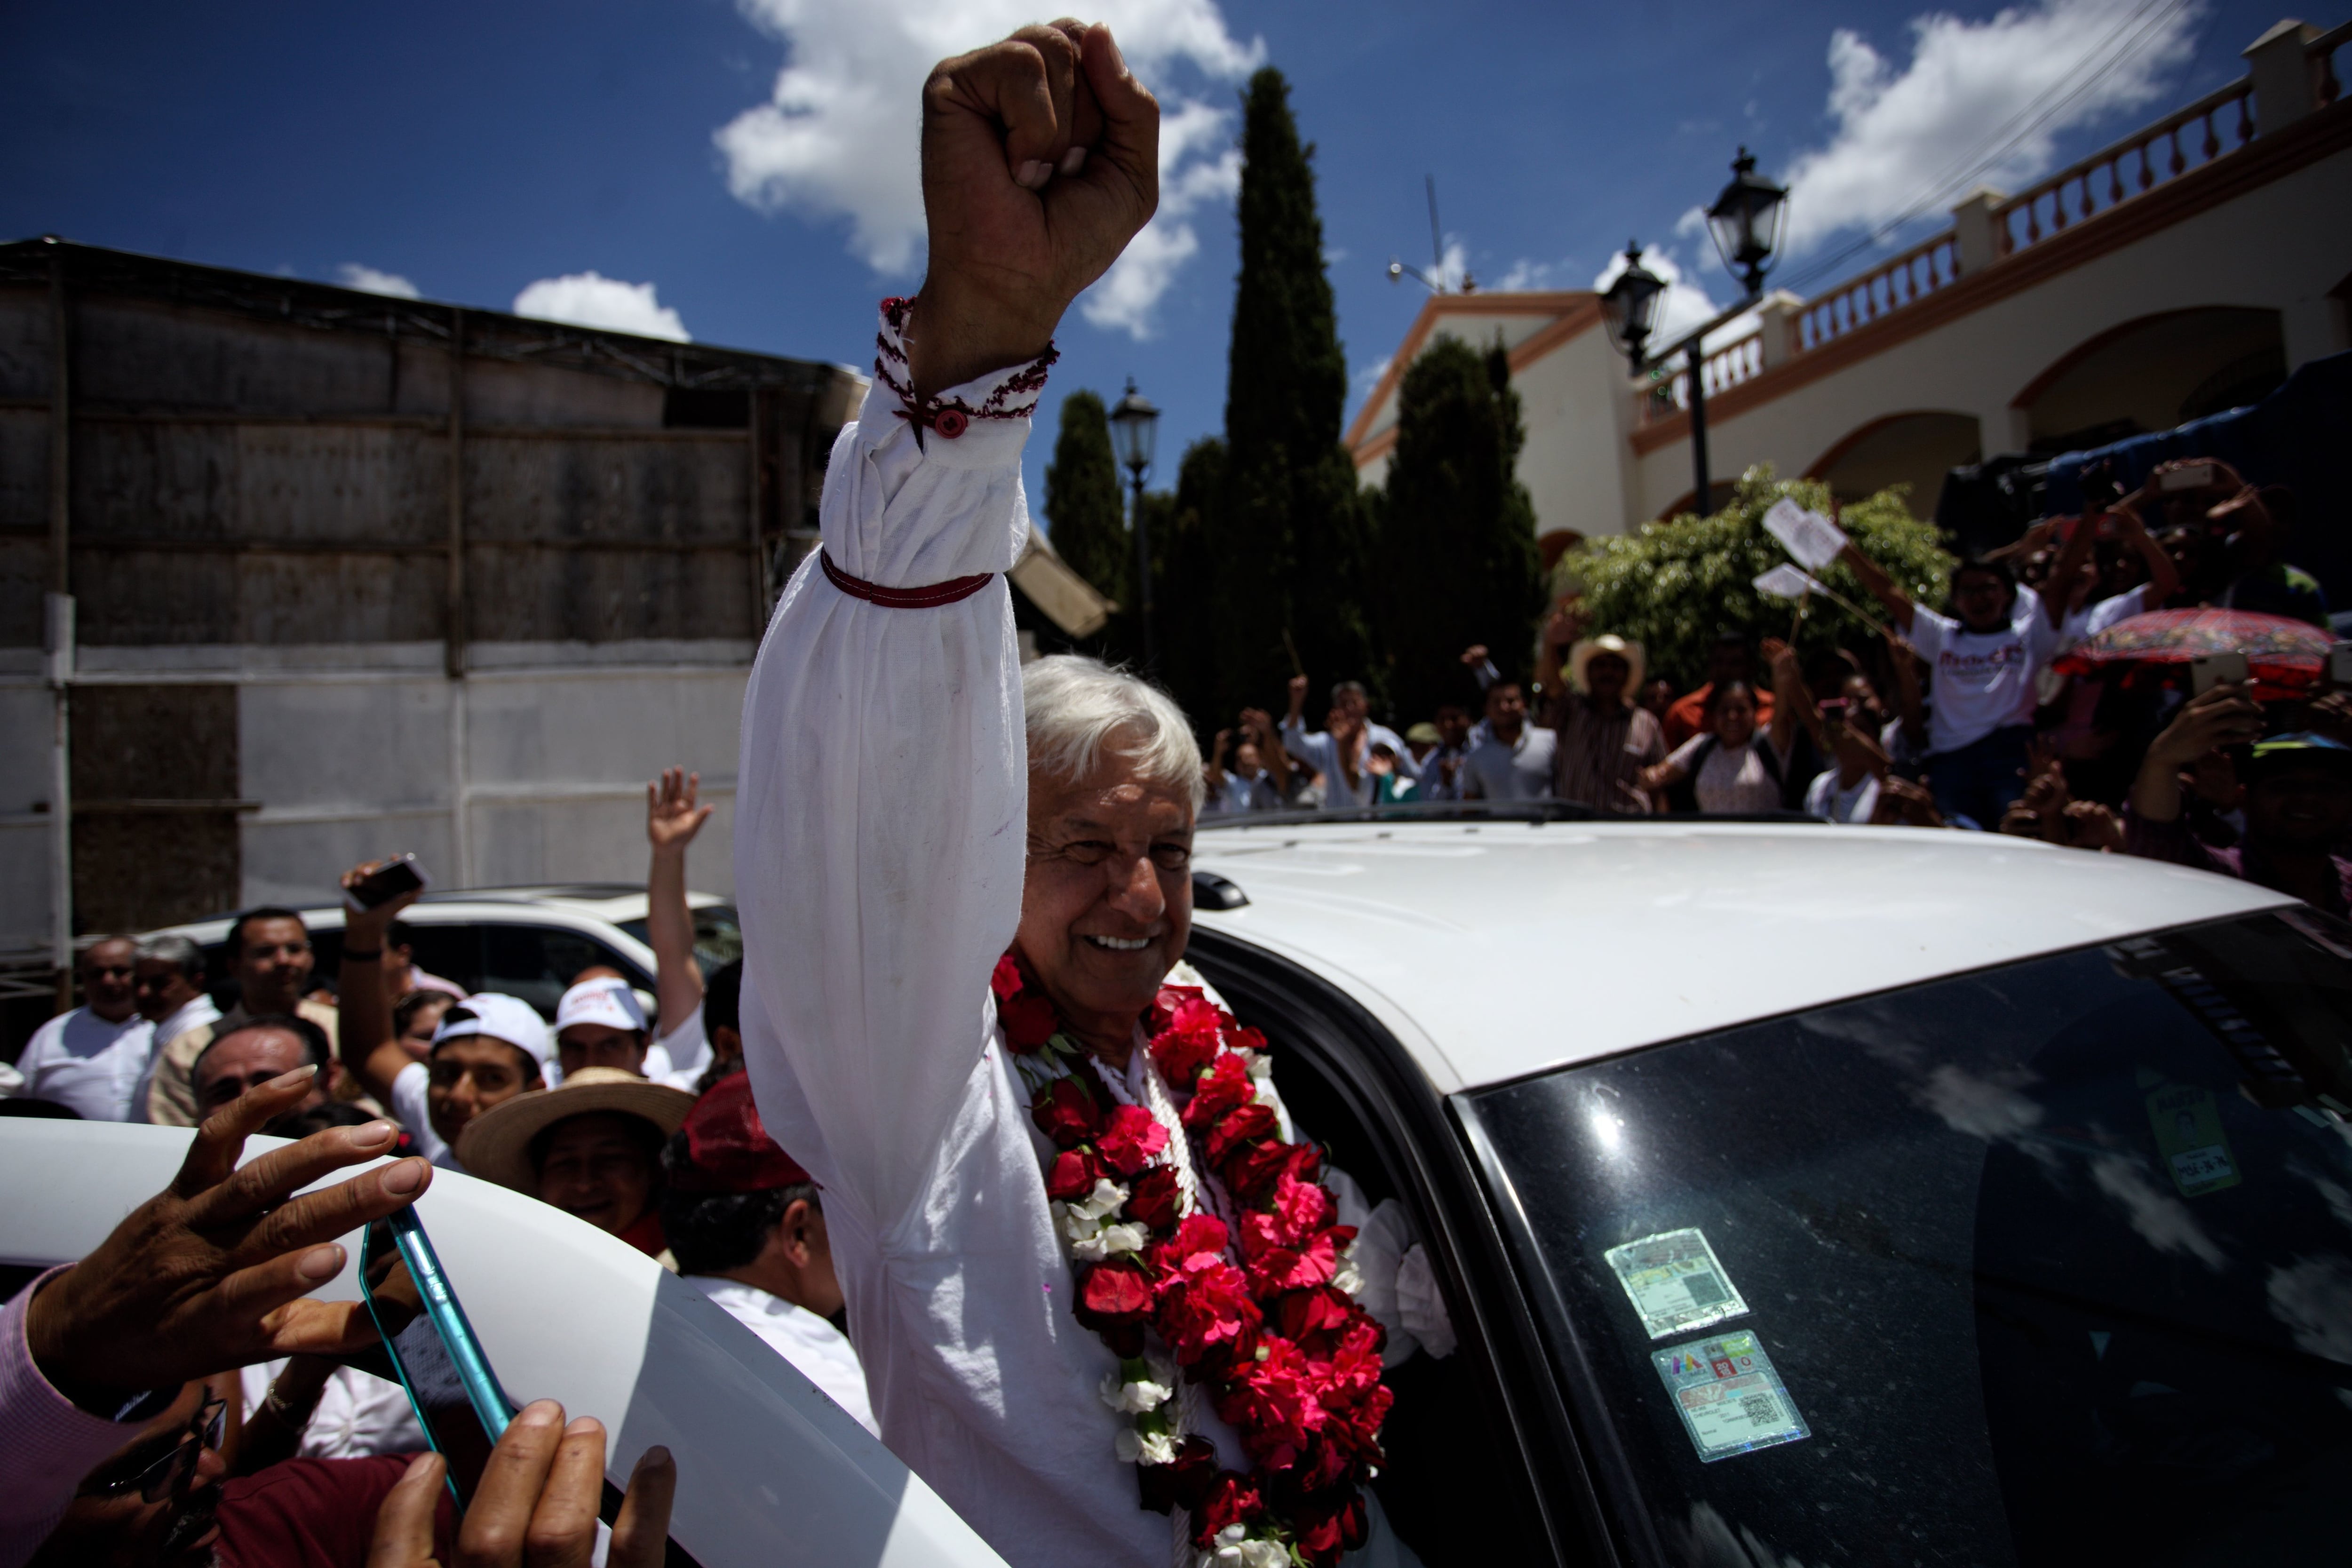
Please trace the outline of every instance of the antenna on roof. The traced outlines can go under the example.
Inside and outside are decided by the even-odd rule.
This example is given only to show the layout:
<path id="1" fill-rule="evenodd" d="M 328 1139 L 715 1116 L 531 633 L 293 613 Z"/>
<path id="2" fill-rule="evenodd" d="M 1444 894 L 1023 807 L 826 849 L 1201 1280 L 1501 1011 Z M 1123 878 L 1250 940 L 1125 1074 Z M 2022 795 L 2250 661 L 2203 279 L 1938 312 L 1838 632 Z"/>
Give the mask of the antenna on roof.
<path id="1" fill-rule="evenodd" d="M 1447 277 L 1443 239 L 1433 175 L 1424 174 L 1433 251 L 1433 268 L 1427 273 L 1392 258 L 1386 269 L 1386 275 L 1392 283 L 1409 276 L 1421 282 L 1433 294 L 1442 295 L 1456 292 L 1475 292 L 1475 282 L 1466 271 L 1458 284 L 1451 283 Z"/>

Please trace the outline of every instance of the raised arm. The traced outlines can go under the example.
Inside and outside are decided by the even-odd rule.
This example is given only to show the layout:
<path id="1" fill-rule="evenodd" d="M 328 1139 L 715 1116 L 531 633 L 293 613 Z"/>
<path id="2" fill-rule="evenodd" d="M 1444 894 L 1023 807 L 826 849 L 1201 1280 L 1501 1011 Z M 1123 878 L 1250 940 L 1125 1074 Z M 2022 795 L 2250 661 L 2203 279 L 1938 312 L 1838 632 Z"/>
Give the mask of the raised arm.
<path id="1" fill-rule="evenodd" d="M 394 1079 L 415 1059 L 395 1042 L 391 996 L 383 977 L 383 951 L 391 924 L 420 895 L 412 889 L 368 910 L 347 910 L 338 982 L 338 1053 L 346 1071 L 352 1072 L 380 1104 L 389 1104 Z M 341 879 L 347 890 L 381 863 L 371 862 L 353 868 Z"/>
<path id="2" fill-rule="evenodd" d="M 2081 577 L 2083 566 L 2089 560 L 2097 531 L 2097 513 L 2086 510 L 2074 523 L 2046 581 L 2050 591 L 2041 595 L 2044 614 L 2053 628 L 2063 627 L 2071 610 L 2074 586 Z"/>
<path id="3" fill-rule="evenodd" d="M 2142 604 L 2145 610 L 2159 609 L 2179 591 L 2180 581 L 2177 564 L 2148 531 L 2137 505 L 2129 500 L 2116 507 L 2114 514 L 2118 520 L 2121 541 L 2138 554 L 2149 576 Z"/>
<path id="4" fill-rule="evenodd" d="M 1771 672 L 1774 693 L 1774 710 L 1769 738 L 1775 752 L 1783 758 L 1790 756 L 1800 724 L 1813 737 L 1816 747 L 1826 756 L 1828 746 L 1819 710 L 1803 680 L 1801 661 L 1794 648 L 1776 638 L 1768 640 L 1762 649 Z"/>
<path id="5" fill-rule="evenodd" d="M 734 837 L 737 899 L 745 942 L 743 1010 L 746 1058 L 766 1124 L 828 1190 L 883 1232 L 912 1204 L 981 1058 L 991 972 L 1016 930 L 1024 873 L 1026 768 L 1017 655 L 1004 574 L 1017 558 L 1029 529 L 1019 462 L 1058 319 L 1070 300 L 1107 268 L 1156 206 L 1158 106 L 1127 70 L 1106 27 L 1035 28 L 935 68 L 924 90 L 922 142 L 930 275 L 914 305 L 885 304 L 874 388 L 832 451 L 822 500 L 822 555 L 803 563 L 782 595 L 746 689 Z"/>
<path id="6" fill-rule="evenodd" d="M 2262 710 L 2242 685 L 2221 684 L 2192 699 L 2149 745 L 2130 791 L 2129 804 L 2136 817 L 2151 824 L 2178 821 L 2185 808 L 2178 774 L 2210 750 L 2258 740 L 2263 725 Z"/>
<path id="7" fill-rule="evenodd" d="M 1239 715 L 1244 736 L 1257 745 L 1263 764 L 1272 776 L 1275 789 L 1286 801 L 1290 798 L 1292 768 L 1286 746 L 1268 714 L 1264 710 L 1244 709 Z"/>
<path id="8" fill-rule="evenodd" d="M 1280 731 L 1280 739 L 1284 749 L 1299 762 L 1312 766 L 1318 763 L 1310 747 L 1303 714 L 1309 685 L 1308 679 L 1303 672 L 1289 677 L 1286 688 L 1286 709 Z"/>
<path id="9" fill-rule="evenodd" d="M 657 1017 L 663 1033 L 674 1032 L 702 1002 L 705 981 L 694 952 L 694 928 L 687 896 L 687 849 L 714 808 L 698 804 L 698 775 L 673 766 L 647 786 L 647 834 L 651 847 L 648 879 L 647 941 L 656 954 Z"/>
<path id="10" fill-rule="evenodd" d="M 1911 628 L 1914 610 L 1913 602 L 1881 567 L 1863 552 L 1857 543 L 1849 541 L 1838 558 L 1853 570 L 1861 583 L 1885 608 L 1896 630 L 1906 632 Z"/>

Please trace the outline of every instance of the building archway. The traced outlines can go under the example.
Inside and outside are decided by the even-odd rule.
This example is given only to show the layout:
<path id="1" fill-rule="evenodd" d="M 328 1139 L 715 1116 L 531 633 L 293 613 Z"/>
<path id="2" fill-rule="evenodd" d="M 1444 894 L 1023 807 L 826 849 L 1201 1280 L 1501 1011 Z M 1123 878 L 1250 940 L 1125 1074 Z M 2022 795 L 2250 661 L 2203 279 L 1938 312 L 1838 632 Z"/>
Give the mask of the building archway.
<path id="1" fill-rule="evenodd" d="M 1915 517 L 1932 518 L 1947 471 L 1953 468 L 1980 460 L 1982 444 L 1979 421 L 1974 416 L 1954 412 L 1927 410 L 1888 415 L 1867 422 L 1834 443 L 1807 469 L 1805 477 L 1826 482 L 1839 505 L 1853 503 L 1895 485 L 1908 485 L 1906 506 Z"/>
<path id="2" fill-rule="evenodd" d="M 2158 313 L 2126 322 L 2095 335 L 2061 355 L 2011 400 L 2027 416 L 2031 451 L 2041 455 L 2083 449 L 2142 433 L 2164 429 L 2259 399 L 2285 379 L 2286 362 L 2281 313 L 2272 309 L 2211 306 Z"/>

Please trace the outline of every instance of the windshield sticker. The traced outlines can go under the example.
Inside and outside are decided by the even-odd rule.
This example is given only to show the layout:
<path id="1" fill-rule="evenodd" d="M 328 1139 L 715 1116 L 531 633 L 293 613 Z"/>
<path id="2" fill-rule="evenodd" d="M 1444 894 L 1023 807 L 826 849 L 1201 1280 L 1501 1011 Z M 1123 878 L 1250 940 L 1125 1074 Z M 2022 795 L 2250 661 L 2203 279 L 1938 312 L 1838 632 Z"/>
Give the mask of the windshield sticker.
<path id="1" fill-rule="evenodd" d="M 1685 1228 L 1645 1237 L 1607 1250 L 1603 1256 L 1630 1297 L 1650 1339 L 1656 1340 L 1711 1325 L 1749 1311 L 1700 1229 Z"/>
<path id="2" fill-rule="evenodd" d="M 1653 1353 L 1653 1358 L 1703 1463 L 1738 1454 L 1806 1438 L 1811 1435 L 1756 1335 L 1749 1331 L 1739 1331 Z"/>
<path id="3" fill-rule="evenodd" d="M 2147 1097 L 2147 1112 L 2162 1160 L 2180 1194 L 2192 1197 L 2239 1184 L 2241 1178 L 2221 1125 L 2217 1106 L 2210 1092 L 2198 1086 L 2176 1084 L 2158 1089 Z"/>

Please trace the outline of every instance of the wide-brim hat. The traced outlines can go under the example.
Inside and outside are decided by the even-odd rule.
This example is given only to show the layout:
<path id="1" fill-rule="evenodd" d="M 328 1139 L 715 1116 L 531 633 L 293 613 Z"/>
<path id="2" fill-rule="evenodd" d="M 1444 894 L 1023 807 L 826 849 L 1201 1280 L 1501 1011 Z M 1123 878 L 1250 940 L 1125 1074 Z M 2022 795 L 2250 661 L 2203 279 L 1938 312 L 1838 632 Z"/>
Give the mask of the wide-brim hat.
<path id="1" fill-rule="evenodd" d="M 641 1117 L 657 1128 L 665 1143 L 681 1126 L 695 1104 L 695 1096 L 618 1068 L 592 1067 L 572 1075 L 556 1089 L 528 1091 L 499 1104 L 470 1121 L 460 1133 L 456 1152 L 466 1173 L 535 1196 L 539 1184 L 530 1158 L 530 1144 L 542 1131 L 559 1121 L 587 1113 L 613 1112 Z"/>
<path id="2" fill-rule="evenodd" d="M 1591 658 L 1601 654 L 1611 654 L 1624 659 L 1629 667 L 1629 675 L 1624 690 L 1624 700 L 1633 701 L 1643 681 L 1645 664 L 1643 644 L 1612 634 L 1581 639 L 1573 645 L 1570 657 L 1570 678 L 1574 689 L 1580 692 L 1588 690 L 1585 671 Z"/>

